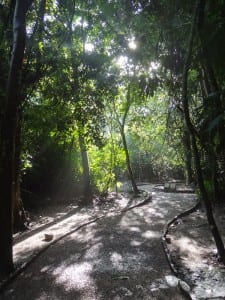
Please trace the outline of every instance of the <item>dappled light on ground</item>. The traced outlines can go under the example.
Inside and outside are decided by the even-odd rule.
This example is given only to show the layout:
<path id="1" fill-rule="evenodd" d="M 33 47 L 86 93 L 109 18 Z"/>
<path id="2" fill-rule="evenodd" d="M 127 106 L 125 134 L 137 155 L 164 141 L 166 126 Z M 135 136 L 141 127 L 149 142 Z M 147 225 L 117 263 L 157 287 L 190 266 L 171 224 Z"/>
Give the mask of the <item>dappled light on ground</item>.
<path id="1" fill-rule="evenodd" d="M 156 238 L 160 238 L 161 236 L 162 235 L 158 232 L 148 230 L 148 231 L 145 232 L 141 234 L 142 237 L 148 239 Z"/>
<path id="2" fill-rule="evenodd" d="M 183 275 L 188 282 L 192 283 L 193 287 L 191 293 L 192 299 L 205 299 L 218 297 L 225 297 L 225 289 L 223 288 L 225 279 L 225 267 L 217 261 L 217 252 L 215 248 L 215 244 L 212 238 L 206 218 L 205 212 L 197 211 L 177 221 L 177 224 L 170 227 L 168 236 L 171 241 L 168 246 L 172 255 L 172 259 L 176 265 L 176 267 Z M 222 299 L 224 298 L 217 298 Z"/>
<path id="3" fill-rule="evenodd" d="M 123 299 L 127 297 L 131 299 L 171 299 L 171 292 L 175 299 L 184 299 L 179 290 L 173 289 L 167 285 L 164 278 L 171 273 L 161 245 L 161 233 L 167 221 L 173 216 L 192 205 L 195 200 L 193 196 L 188 196 L 181 200 L 176 194 L 155 193 L 152 202 L 125 212 L 121 211 L 138 202 L 140 198 L 131 199 L 125 194 L 110 204 L 96 206 L 94 211 L 90 208 L 85 208 L 59 223 L 49 227 L 44 230 L 53 234 L 56 239 L 60 234 L 65 236 L 36 259 L 25 272 L 21 274 L 5 294 L 5 300 L 12 299 L 20 300 L 29 299 L 81 299 L 88 300 L 101 299 L 105 300 L 112 299 Z M 23 251 L 21 245 L 29 242 L 30 250 L 26 248 L 26 253 L 31 252 L 43 243 L 43 231 L 14 246 L 16 256 L 21 255 Z M 27 273 L 32 280 L 32 287 L 23 294 L 22 289 L 27 279 Z M 75 230 L 82 224 L 104 214 L 104 217 L 94 222 Z M 151 192 L 152 185 L 144 187 Z M 69 234 L 65 235 L 67 231 L 73 231 Z"/>
<path id="4" fill-rule="evenodd" d="M 65 290 L 69 291 L 71 288 L 79 290 L 79 291 L 90 285 L 90 286 L 94 287 L 94 282 L 90 275 L 93 268 L 92 264 L 87 262 L 82 262 L 84 263 L 74 263 L 70 265 L 72 266 L 63 266 L 63 265 L 57 268 L 53 271 L 52 275 L 55 276 L 55 284 L 59 284 L 64 286 Z M 71 282 L 73 282 L 73 284 L 71 287 Z"/>

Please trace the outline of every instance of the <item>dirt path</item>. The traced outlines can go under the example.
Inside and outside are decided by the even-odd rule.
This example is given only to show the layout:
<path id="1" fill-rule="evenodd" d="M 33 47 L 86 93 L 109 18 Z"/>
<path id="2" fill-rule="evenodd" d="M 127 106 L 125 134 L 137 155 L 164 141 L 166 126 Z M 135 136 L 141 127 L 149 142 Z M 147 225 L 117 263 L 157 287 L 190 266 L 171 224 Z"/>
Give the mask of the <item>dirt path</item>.
<path id="1" fill-rule="evenodd" d="M 93 212 L 87 210 L 82 213 L 90 219 L 81 218 L 83 222 L 107 213 L 105 217 L 75 231 L 76 220 L 75 216 L 56 226 L 58 236 L 63 235 L 68 228 L 75 232 L 66 236 L 51 246 L 32 262 L 7 288 L 0 296 L 0 299 L 20 300 L 69 299 L 80 299 L 87 300 L 102 299 L 106 300 L 111 299 L 117 300 L 122 299 L 186 299 L 178 288 L 173 286 L 170 280 L 171 273 L 161 245 L 161 236 L 163 228 L 169 219 L 175 215 L 193 205 L 195 201 L 194 196 L 189 194 L 167 194 L 158 192 L 153 195 L 153 201 L 144 206 L 135 208 L 123 213 L 118 211 L 135 204 L 125 197 L 115 201 L 114 207 L 108 212 L 106 208 Z M 38 236 L 22 241 L 28 248 L 32 243 L 40 245 L 41 232 Z M 144 189 L 151 191 L 152 186 L 144 186 Z"/>

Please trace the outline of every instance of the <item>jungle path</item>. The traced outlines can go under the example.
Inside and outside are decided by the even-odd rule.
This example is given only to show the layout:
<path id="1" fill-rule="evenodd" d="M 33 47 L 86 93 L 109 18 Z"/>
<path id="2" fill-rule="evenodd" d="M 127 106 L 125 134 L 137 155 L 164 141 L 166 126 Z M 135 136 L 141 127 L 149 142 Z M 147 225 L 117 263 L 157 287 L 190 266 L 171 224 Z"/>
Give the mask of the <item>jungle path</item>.
<path id="1" fill-rule="evenodd" d="M 120 212 L 135 204 L 135 201 L 125 197 L 115 200 L 113 206 L 104 207 L 93 210 L 84 209 L 56 224 L 57 231 L 49 227 L 45 232 L 53 232 L 53 241 L 57 237 L 57 241 L 51 245 L 31 263 L 24 270 L 7 288 L 0 296 L 0 299 L 11 300 L 43 300 L 47 299 L 62 300 L 80 299 L 84 300 L 133 299 L 175 299 L 179 300 L 186 299 L 179 289 L 171 287 L 166 283 L 165 278 L 172 275 L 161 244 L 162 231 L 167 222 L 179 213 L 192 206 L 196 201 L 195 196 L 191 194 L 167 193 L 157 191 L 153 193 L 152 201 L 142 206 L 134 208 L 124 212 Z M 14 245 L 15 250 L 18 259 L 28 259 L 26 255 L 22 257 L 23 252 L 32 253 L 29 247 L 43 247 L 43 232 L 40 232 Z M 151 192 L 153 185 L 145 185 L 140 187 Z M 27 247 L 24 251 L 23 246 Z"/>

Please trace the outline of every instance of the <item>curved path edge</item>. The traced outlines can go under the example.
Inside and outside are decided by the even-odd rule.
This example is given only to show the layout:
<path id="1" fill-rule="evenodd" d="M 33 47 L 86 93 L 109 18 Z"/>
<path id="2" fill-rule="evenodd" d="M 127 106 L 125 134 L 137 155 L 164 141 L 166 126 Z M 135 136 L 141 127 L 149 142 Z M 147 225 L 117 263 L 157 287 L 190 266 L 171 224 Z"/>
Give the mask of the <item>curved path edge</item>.
<path id="1" fill-rule="evenodd" d="M 178 283 L 181 290 L 189 299 L 192 299 L 191 294 L 191 290 L 188 284 L 184 281 L 178 277 L 178 271 L 175 266 L 172 260 L 170 252 L 167 245 L 166 236 L 168 233 L 170 226 L 176 222 L 177 220 L 190 214 L 196 211 L 201 205 L 201 201 L 199 200 L 195 205 L 188 209 L 175 216 L 175 217 L 168 222 L 167 223 L 164 228 L 161 240 L 162 240 L 162 244 L 165 255 L 171 270 L 173 273 L 178 279 Z"/>
<path id="2" fill-rule="evenodd" d="M 103 215 L 89 221 L 82 224 L 77 227 L 69 232 L 67 232 L 64 234 L 53 240 L 44 246 L 44 247 L 37 251 L 32 254 L 27 261 L 14 270 L 0 285 L 0 292 L 2 292 L 16 277 L 20 274 L 37 258 L 45 251 L 51 246 L 55 244 L 67 236 L 90 224 L 91 224 L 105 217 L 105 215 Z"/>

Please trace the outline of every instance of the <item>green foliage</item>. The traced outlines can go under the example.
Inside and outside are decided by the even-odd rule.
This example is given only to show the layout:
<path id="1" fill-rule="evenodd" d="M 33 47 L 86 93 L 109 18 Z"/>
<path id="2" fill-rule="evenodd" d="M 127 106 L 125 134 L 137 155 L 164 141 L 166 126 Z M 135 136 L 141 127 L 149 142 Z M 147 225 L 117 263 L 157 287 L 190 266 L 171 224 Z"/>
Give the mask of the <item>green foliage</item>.
<path id="1" fill-rule="evenodd" d="M 182 155 L 180 155 L 181 149 L 176 146 L 175 142 L 178 138 L 175 132 L 168 132 L 167 123 L 167 105 L 168 107 L 167 95 L 161 90 L 155 92 L 154 97 L 149 97 L 145 103 L 140 109 L 132 111 L 132 117 L 129 121 L 130 126 L 129 131 L 129 146 L 131 153 L 132 162 L 137 165 L 135 169 L 140 173 L 142 168 L 147 169 L 148 179 L 154 179 L 154 177 L 161 178 L 168 176 L 172 176 L 177 170 L 182 169 L 183 164 L 182 159 Z M 139 167 L 137 164 L 138 161 Z"/>
<path id="2" fill-rule="evenodd" d="M 97 191 L 103 193 L 107 192 L 111 189 L 114 188 L 120 176 L 126 168 L 125 159 L 125 155 L 122 149 L 117 145 L 113 142 L 109 140 L 107 144 L 103 148 L 91 147 L 89 150 L 89 154 L 90 166 L 93 183 Z"/>
<path id="3" fill-rule="evenodd" d="M 41 174 L 56 173 L 65 162 L 71 161 L 75 180 L 79 181 L 82 174 L 82 162 L 80 153 L 79 136 L 81 134 L 89 157 L 92 181 L 98 191 L 107 191 L 122 174 L 127 175 L 125 169 L 125 159 L 120 136 L 122 128 L 128 141 L 129 154 L 136 177 L 140 178 L 140 172 L 148 178 L 168 176 L 183 168 L 185 146 L 181 143 L 184 129 L 182 105 L 180 103 L 181 93 L 181 78 L 187 43 L 186 37 L 190 29 L 194 1 L 182 3 L 176 0 L 172 4 L 167 1 L 46 1 L 45 8 L 42 1 L 35 1 L 27 16 L 27 42 L 22 75 L 23 113 L 23 127 L 22 168 L 24 180 L 28 173 L 41 182 Z M 224 29 L 222 0 L 214 3 L 207 3 L 205 25 L 203 31 L 213 69 L 222 89 L 214 91 L 203 97 L 200 88 L 204 83 L 201 66 L 205 62 L 201 58 L 199 37 L 196 37 L 194 50 L 195 54 L 189 74 L 188 88 L 191 117 L 199 135 L 204 139 L 210 150 L 220 156 L 219 166 L 221 166 L 224 144 L 222 133 L 224 126 L 224 106 L 218 115 L 215 103 L 219 98 L 223 104 L 224 96 L 221 91 L 225 86 L 222 54 L 224 47 L 223 37 Z M 0 89 L 0 111 L 3 111 L 4 93 L 7 76 L 10 45 L 10 32 L 6 32 L 9 6 L 5 0 L 1 6 L 0 27 L 1 42 L 0 47 L 1 60 Z M 129 46 L 130 40 L 135 43 L 136 49 Z"/>
<path id="4" fill-rule="evenodd" d="M 22 167 L 23 183 L 28 190 L 32 190 L 37 193 L 44 193 L 53 188 L 52 187 L 53 183 L 58 184 L 62 177 L 61 170 L 69 157 L 73 140 L 73 112 L 70 102 L 66 103 L 52 99 L 43 99 L 42 97 L 47 95 L 41 93 L 40 89 L 30 98 L 29 102 L 24 111 L 24 121 L 22 134 L 24 138 L 22 153 Z M 57 174 L 60 174 L 58 178 Z"/>

